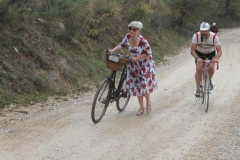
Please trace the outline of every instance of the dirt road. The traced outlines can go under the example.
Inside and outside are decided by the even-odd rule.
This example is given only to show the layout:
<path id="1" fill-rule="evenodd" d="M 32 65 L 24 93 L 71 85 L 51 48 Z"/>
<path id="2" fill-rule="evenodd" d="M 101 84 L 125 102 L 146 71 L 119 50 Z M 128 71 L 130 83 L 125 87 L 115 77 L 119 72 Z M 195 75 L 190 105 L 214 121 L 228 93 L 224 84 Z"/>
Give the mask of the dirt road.
<path id="1" fill-rule="evenodd" d="M 34 105 L 28 108 L 13 106 L 10 108 L 3 110 L 0 116 L 1 125 L 0 142 L 0 159 L 5 160 L 63 160 L 114 159 L 118 160 L 127 159 L 157 159 L 175 160 L 197 159 L 214 159 L 223 160 L 240 158 L 240 65 L 240 29 L 227 29 L 219 31 L 219 35 L 221 42 L 223 51 L 223 55 L 220 61 L 220 69 L 216 71 L 213 79 L 214 89 L 211 93 L 210 98 L 210 107 L 208 113 L 204 112 L 204 108 L 200 101 L 196 101 L 194 96 L 195 92 L 195 85 L 194 76 L 195 68 L 193 60 L 189 52 L 189 46 L 183 49 L 180 54 L 170 59 L 171 63 L 157 68 L 159 89 L 152 94 L 152 113 L 139 116 L 134 115 L 138 108 L 137 97 L 132 97 L 128 106 L 124 112 L 119 113 L 114 105 L 108 108 L 106 115 L 98 124 L 93 124 L 90 116 L 92 99 L 94 95 L 90 92 L 83 95 L 75 95 L 71 97 L 51 97 L 48 102 Z"/>

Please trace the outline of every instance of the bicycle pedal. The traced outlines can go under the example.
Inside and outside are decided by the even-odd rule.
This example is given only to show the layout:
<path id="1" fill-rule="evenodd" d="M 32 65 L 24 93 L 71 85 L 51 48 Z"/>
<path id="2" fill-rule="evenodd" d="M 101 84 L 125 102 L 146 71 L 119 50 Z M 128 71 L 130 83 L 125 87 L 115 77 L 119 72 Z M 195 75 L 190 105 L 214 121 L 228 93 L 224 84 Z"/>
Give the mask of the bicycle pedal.
<path id="1" fill-rule="evenodd" d="M 99 101 L 103 104 L 106 104 L 106 99 L 102 99 Z"/>
<path id="2" fill-rule="evenodd" d="M 127 98 L 128 94 L 128 92 L 124 91 L 123 92 L 121 95 L 121 97 L 126 98 Z"/>
<path id="3" fill-rule="evenodd" d="M 127 93 L 123 93 L 121 96 L 121 97 L 126 98 L 127 98 Z"/>

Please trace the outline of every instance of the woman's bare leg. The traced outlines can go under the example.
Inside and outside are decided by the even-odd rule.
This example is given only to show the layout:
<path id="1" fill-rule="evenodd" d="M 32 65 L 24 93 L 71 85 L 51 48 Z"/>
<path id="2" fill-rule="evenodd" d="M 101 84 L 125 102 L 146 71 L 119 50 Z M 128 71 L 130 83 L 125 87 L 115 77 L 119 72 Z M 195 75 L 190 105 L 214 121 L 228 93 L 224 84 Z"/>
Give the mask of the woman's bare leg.
<path id="1" fill-rule="evenodd" d="M 146 93 L 145 95 L 146 101 L 146 109 L 147 113 L 150 113 L 151 111 L 151 105 L 150 94 Z"/>
<path id="2" fill-rule="evenodd" d="M 140 109 L 144 108 L 143 101 L 143 96 L 138 96 L 139 106 L 140 104 Z"/>
<path id="3" fill-rule="evenodd" d="M 137 110 L 137 115 L 139 115 L 143 114 L 145 107 L 144 109 L 143 102 L 143 96 L 138 96 L 138 99 L 140 107 L 138 111 Z"/>

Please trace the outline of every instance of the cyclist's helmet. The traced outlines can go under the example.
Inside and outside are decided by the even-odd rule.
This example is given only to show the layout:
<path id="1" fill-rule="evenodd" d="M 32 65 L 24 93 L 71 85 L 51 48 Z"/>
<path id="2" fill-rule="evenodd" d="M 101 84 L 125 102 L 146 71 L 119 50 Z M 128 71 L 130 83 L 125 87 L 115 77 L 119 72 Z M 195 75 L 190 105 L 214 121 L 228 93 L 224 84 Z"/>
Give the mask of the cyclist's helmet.
<path id="1" fill-rule="evenodd" d="M 205 31 L 210 29 L 210 25 L 206 22 L 202 22 L 200 25 L 200 31 Z"/>

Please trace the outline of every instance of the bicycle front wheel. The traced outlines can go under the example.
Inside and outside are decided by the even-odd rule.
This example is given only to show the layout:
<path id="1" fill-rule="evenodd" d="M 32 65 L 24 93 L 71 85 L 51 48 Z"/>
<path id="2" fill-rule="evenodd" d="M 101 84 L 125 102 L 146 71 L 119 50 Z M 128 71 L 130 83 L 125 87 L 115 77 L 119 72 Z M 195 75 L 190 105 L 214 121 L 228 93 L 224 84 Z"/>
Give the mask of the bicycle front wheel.
<path id="1" fill-rule="evenodd" d="M 207 75 L 205 76 L 204 85 L 204 90 L 203 101 L 205 106 L 205 110 L 207 113 L 209 106 L 209 101 L 210 87 L 210 80 L 209 75 Z"/>
<path id="2" fill-rule="evenodd" d="M 131 96 L 130 94 L 123 89 L 122 89 L 118 100 L 116 102 L 118 111 L 121 112 L 125 109 L 128 103 Z"/>
<path id="3" fill-rule="evenodd" d="M 200 83 L 200 95 L 202 98 L 202 104 L 204 104 L 204 103 L 205 93 L 204 95 L 205 91 L 204 93 L 205 89 L 205 76 L 206 75 L 202 74 L 202 81 Z"/>
<path id="4" fill-rule="evenodd" d="M 98 89 L 95 95 L 92 106 L 91 116 L 92 120 L 94 123 L 98 123 L 102 118 L 104 115 L 109 104 L 109 102 L 111 95 L 111 81 L 109 79 L 105 79 L 98 88 Z"/>

